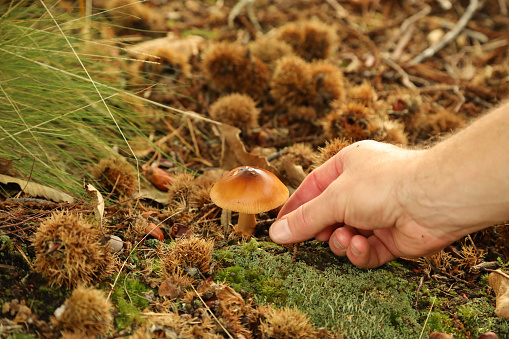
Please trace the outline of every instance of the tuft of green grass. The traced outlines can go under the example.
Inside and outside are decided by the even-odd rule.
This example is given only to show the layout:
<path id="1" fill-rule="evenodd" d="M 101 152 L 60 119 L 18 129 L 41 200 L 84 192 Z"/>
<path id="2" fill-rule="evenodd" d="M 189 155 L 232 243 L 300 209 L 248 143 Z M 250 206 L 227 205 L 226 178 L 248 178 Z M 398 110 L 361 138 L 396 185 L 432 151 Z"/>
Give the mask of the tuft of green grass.
<path id="1" fill-rule="evenodd" d="M 125 94 L 125 89 L 121 86 L 124 78 L 122 71 L 122 61 L 107 54 L 108 46 L 99 42 L 99 36 L 93 25 L 88 26 L 84 17 L 75 17 L 61 11 L 56 2 L 22 1 L 1 1 L 0 11 L 0 158 L 13 160 L 13 165 L 25 178 L 78 195 L 82 192 L 83 180 L 89 178 L 90 165 L 102 158 L 114 156 L 120 152 L 134 158 L 127 142 L 149 134 L 147 124 L 138 100 Z"/>

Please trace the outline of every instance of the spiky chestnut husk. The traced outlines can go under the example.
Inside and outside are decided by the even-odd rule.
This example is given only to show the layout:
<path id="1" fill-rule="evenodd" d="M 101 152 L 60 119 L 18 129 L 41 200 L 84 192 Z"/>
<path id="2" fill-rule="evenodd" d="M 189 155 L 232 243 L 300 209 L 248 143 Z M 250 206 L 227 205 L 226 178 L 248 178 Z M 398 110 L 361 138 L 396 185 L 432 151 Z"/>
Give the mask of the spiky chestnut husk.
<path id="1" fill-rule="evenodd" d="M 309 65 L 301 58 L 294 56 L 288 56 L 281 59 L 277 62 L 276 68 L 270 84 L 271 89 L 270 94 L 279 105 L 289 108 L 309 105 L 309 93 L 313 93 L 312 76 Z"/>
<path id="2" fill-rule="evenodd" d="M 338 104 L 333 104 L 334 109 L 326 115 L 323 123 L 325 135 L 326 135 L 328 139 L 341 138 L 351 139 L 353 141 L 357 141 L 369 139 L 375 139 L 381 135 L 383 126 L 380 118 L 376 116 L 372 110 L 360 104 L 354 103 L 348 103 L 346 104 L 340 103 Z"/>
<path id="3" fill-rule="evenodd" d="M 71 295 L 57 311 L 55 316 L 52 320 L 53 325 L 65 331 L 77 333 L 82 333 L 88 336 L 106 336 L 113 328 L 113 316 L 110 310 L 114 308 L 102 291 L 92 288 L 80 286 L 73 291 Z"/>
<path id="4" fill-rule="evenodd" d="M 197 274 L 196 269 L 203 274 L 209 274 L 210 266 L 212 262 L 212 254 L 214 246 L 213 240 L 208 240 L 196 237 L 184 237 L 176 240 L 175 244 L 170 249 L 165 258 L 163 258 L 165 267 L 169 273 L 179 273 L 181 269 L 185 270 L 189 275 L 193 276 Z"/>
<path id="5" fill-rule="evenodd" d="M 387 108 L 386 110 L 390 119 L 398 121 L 402 123 L 407 134 L 414 136 L 418 134 L 426 117 L 424 112 L 429 110 L 429 105 L 424 103 L 421 96 L 418 92 L 407 93 L 403 92 L 404 93 L 397 93 L 389 96 L 385 101 Z"/>
<path id="6" fill-rule="evenodd" d="M 215 328 L 216 321 L 204 310 L 204 312 L 196 312 L 196 316 L 191 323 L 187 317 L 182 316 L 175 312 L 171 311 L 158 316 L 148 317 L 144 326 L 136 331 L 133 335 L 127 338 L 132 339 L 169 338 L 190 339 L 198 338 L 203 339 L 224 339 L 224 336 L 216 333 Z"/>
<path id="7" fill-rule="evenodd" d="M 378 98 L 376 91 L 366 80 L 361 85 L 355 86 L 351 88 L 347 91 L 347 97 L 349 100 L 357 102 L 367 107 L 375 107 L 375 104 Z"/>
<path id="8" fill-rule="evenodd" d="M 423 124 L 422 128 L 419 132 L 419 137 L 422 139 L 429 139 L 430 137 L 452 132 L 464 126 L 465 122 L 465 118 L 460 115 L 445 109 L 443 109 L 435 113 L 428 115 L 425 120 Z"/>
<path id="9" fill-rule="evenodd" d="M 381 135 L 377 136 L 375 140 L 389 143 L 402 146 L 408 145 L 408 137 L 406 133 L 402 124 L 396 121 L 386 120 L 388 121 L 383 121 L 382 126 L 383 124 Z"/>
<path id="10" fill-rule="evenodd" d="M 110 159 L 102 159 L 92 170 L 93 175 L 104 189 L 109 192 L 113 192 L 119 195 L 130 196 L 137 190 L 137 176 L 135 171 L 129 163 L 119 158 L 114 158 Z"/>
<path id="11" fill-rule="evenodd" d="M 308 316 L 295 308 L 286 308 L 277 310 L 269 306 L 260 306 L 259 310 L 261 321 L 259 328 L 260 334 L 260 338 L 265 339 L 277 338 L 280 339 L 308 339 L 319 338 L 320 332 L 312 325 Z"/>
<path id="12" fill-rule="evenodd" d="M 249 135 L 253 129 L 259 126 L 258 123 L 259 110 L 256 108 L 256 104 L 252 98 L 246 94 L 235 93 L 227 95 L 220 98 L 210 106 L 210 115 L 213 119 L 236 127 L 240 129 L 245 133 Z"/>
<path id="13" fill-rule="evenodd" d="M 191 71 L 191 67 L 187 61 L 186 57 L 172 49 L 161 47 L 150 52 L 150 56 L 143 55 L 140 59 L 140 61 L 133 64 L 134 70 L 140 77 L 144 77 L 153 81 L 158 81 L 165 77 L 169 77 L 177 81 L 182 75 L 186 75 Z"/>
<path id="14" fill-rule="evenodd" d="M 98 228 L 90 224 L 79 215 L 67 212 L 55 213 L 45 219 L 35 233 L 34 247 L 36 255 L 35 270 L 48 278 L 51 285 L 71 287 L 81 284 L 88 284 L 99 281 L 111 272 L 113 263 L 112 256 L 107 246 L 100 244 L 102 234 Z"/>
<path id="15" fill-rule="evenodd" d="M 202 70 L 207 80 L 213 88 L 220 92 L 227 93 L 236 92 L 245 93 L 256 99 L 260 98 L 264 95 L 268 85 L 269 79 L 269 72 L 267 67 L 261 60 L 250 53 L 247 47 L 237 43 L 232 43 L 222 42 L 212 46 L 204 53 L 202 63 Z"/>
<path id="16" fill-rule="evenodd" d="M 98 0 L 93 3 L 95 7 L 107 9 L 111 19 L 115 24 L 117 32 L 118 31 L 133 29 L 137 29 L 155 31 L 166 31 L 167 27 L 165 17 L 160 13 L 145 5 L 136 0 Z"/>
<path id="17" fill-rule="evenodd" d="M 318 152 L 313 159 L 313 164 L 312 168 L 317 168 L 331 158 L 340 151 L 344 148 L 352 144 L 351 139 L 339 138 L 334 139 L 326 142 L 324 147 L 319 147 Z"/>
<path id="18" fill-rule="evenodd" d="M 275 67 L 275 62 L 280 59 L 286 56 L 293 55 L 293 50 L 291 46 L 285 42 L 277 39 L 273 37 L 262 37 L 252 42 L 248 45 L 249 49 L 253 55 L 259 58 L 266 64 L 269 66 L 269 70 L 273 71 Z"/>
<path id="19" fill-rule="evenodd" d="M 174 180 L 167 186 L 168 190 L 168 200 L 170 209 L 175 209 L 187 206 L 189 207 L 192 194 L 196 189 L 195 177 L 191 174 L 187 172 L 183 172 L 174 174 Z"/>
<path id="20" fill-rule="evenodd" d="M 312 81 L 312 86 L 314 90 L 309 100 L 311 106 L 321 109 L 328 108 L 331 102 L 340 100 L 344 98 L 345 92 L 343 82 L 343 74 L 339 68 L 332 64 L 327 62 L 322 61 L 310 64 L 310 69 Z"/>
<path id="21" fill-rule="evenodd" d="M 293 49 L 295 53 L 307 61 L 311 61 L 317 59 L 328 59 L 334 52 L 338 37 L 334 28 L 318 21 L 305 21 L 301 22 L 289 23 L 280 27 L 277 31 L 277 38 L 289 44 Z"/>
<path id="22" fill-rule="evenodd" d="M 194 291 L 187 292 L 180 300 L 180 301 L 189 305 L 197 305 L 196 301 L 200 300 L 197 295 L 198 294 L 219 320 L 219 324 L 217 321 L 213 322 L 213 333 L 224 333 L 224 328 L 228 332 L 235 335 L 240 338 L 252 339 L 254 337 L 250 328 L 254 328 L 258 317 L 258 313 L 256 309 L 252 307 L 251 302 L 245 302 L 241 295 L 229 286 L 223 283 L 205 282 L 198 288 L 197 293 Z M 193 312 L 197 313 L 201 312 L 200 307 Z"/>

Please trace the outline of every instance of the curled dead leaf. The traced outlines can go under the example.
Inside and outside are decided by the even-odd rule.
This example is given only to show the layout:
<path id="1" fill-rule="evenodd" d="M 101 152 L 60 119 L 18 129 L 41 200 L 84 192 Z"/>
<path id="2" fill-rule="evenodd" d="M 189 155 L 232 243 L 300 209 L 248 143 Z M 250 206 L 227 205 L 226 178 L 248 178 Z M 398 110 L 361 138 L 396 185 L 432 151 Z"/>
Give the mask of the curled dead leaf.
<path id="1" fill-rule="evenodd" d="M 94 206 L 94 212 L 96 219 L 101 225 L 102 227 L 102 221 L 104 214 L 105 205 L 104 200 L 101 193 L 92 185 L 90 184 L 85 184 L 85 189 L 92 201 L 92 205 Z"/>
<path id="2" fill-rule="evenodd" d="M 499 317 L 509 320 L 509 276 L 500 270 L 497 270 L 489 274 L 488 279 L 489 284 L 493 289 L 495 293 L 496 297 L 496 305 L 495 314 Z"/>
<path id="3" fill-rule="evenodd" d="M 277 170 L 271 165 L 269 163 L 265 157 L 252 154 L 246 151 L 246 149 L 240 138 L 241 129 L 225 124 L 221 124 L 218 128 L 221 134 L 222 147 L 221 158 L 221 169 L 230 170 L 236 167 L 243 166 L 255 166 L 269 171 L 278 176 L 279 174 Z"/>

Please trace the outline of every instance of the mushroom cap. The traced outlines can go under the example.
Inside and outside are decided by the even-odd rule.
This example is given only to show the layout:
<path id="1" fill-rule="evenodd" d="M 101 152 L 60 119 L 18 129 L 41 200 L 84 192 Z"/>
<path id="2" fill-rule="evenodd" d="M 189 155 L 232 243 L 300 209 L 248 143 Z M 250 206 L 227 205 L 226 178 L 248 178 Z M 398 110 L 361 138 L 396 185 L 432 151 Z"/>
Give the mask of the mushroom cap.
<path id="1" fill-rule="evenodd" d="M 242 166 L 233 169 L 216 182 L 214 186 L 211 188 L 210 195 L 211 200 L 218 206 L 225 209 L 247 214 L 255 214 L 271 210 L 285 203 L 289 196 L 289 192 L 286 186 L 272 173 L 260 168 L 248 166 Z"/>

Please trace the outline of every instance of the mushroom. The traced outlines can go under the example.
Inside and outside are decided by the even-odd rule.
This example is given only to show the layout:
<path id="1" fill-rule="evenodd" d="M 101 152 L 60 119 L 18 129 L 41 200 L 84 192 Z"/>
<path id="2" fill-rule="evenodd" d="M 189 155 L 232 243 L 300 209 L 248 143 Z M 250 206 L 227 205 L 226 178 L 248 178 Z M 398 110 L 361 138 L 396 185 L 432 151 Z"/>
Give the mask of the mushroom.
<path id="1" fill-rule="evenodd" d="M 248 166 L 242 166 L 233 169 L 216 182 L 210 192 L 210 198 L 216 205 L 224 209 L 235 211 L 239 213 L 238 225 L 234 229 L 237 234 L 247 237 L 252 235 L 256 225 L 255 214 L 271 210 L 285 203 L 289 196 L 289 192 L 286 186 L 272 173 L 260 168 Z"/>

